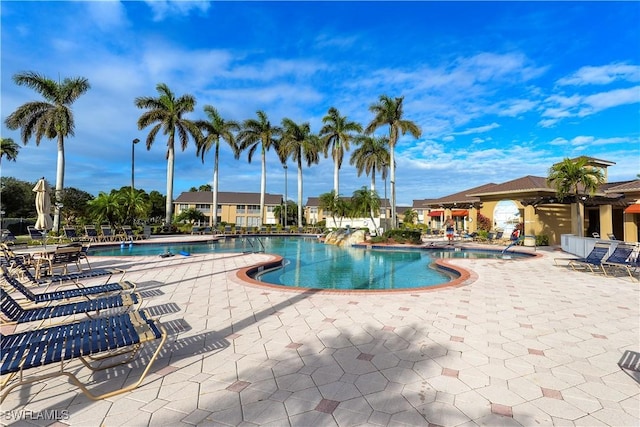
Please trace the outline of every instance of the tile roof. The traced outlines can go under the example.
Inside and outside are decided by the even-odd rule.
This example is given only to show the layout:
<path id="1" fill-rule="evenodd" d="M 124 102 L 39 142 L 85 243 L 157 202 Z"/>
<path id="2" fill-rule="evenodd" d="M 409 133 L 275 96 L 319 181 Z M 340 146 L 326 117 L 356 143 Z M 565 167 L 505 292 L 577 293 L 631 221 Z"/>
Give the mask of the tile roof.
<path id="1" fill-rule="evenodd" d="M 492 188 L 497 185 L 494 183 L 489 183 L 480 186 L 465 190 L 460 192 L 445 196 L 441 198 L 435 199 L 426 199 L 423 206 L 438 206 L 448 204 L 458 203 L 462 204 L 467 203 L 474 203 L 480 201 L 478 197 L 472 196 L 472 194 L 477 193 L 483 192 Z"/>
<path id="2" fill-rule="evenodd" d="M 556 193 L 554 188 L 548 187 L 546 177 L 541 177 L 529 175 L 499 184 L 495 184 L 492 186 L 485 189 L 481 189 L 470 193 L 471 196 L 479 196 L 494 195 L 512 193 L 535 192 L 535 191 Z"/>
<path id="3" fill-rule="evenodd" d="M 616 182 L 612 183 L 605 189 L 605 193 L 613 193 L 611 192 L 619 193 L 640 191 L 640 179 L 636 180 L 623 182 Z"/>
<path id="4" fill-rule="evenodd" d="M 260 205 L 260 193 L 219 192 L 218 193 L 218 204 L 247 204 Z M 174 201 L 174 203 L 203 204 L 212 204 L 213 191 L 199 191 L 197 192 L 183 192 Z M 282 201 L 284 196 L 265 193 L 265 205 L 279 205 Z"/>

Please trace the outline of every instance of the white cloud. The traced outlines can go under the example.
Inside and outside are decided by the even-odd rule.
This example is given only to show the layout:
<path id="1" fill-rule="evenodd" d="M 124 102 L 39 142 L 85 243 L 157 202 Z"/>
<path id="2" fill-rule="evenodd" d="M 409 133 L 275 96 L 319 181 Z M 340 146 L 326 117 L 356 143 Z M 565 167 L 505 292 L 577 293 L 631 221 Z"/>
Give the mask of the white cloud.
<path id="1" fill-rule="evenodd" d="M 126 12 L 124 7 L 120 1 L 91 1 L 82 3 L 85 7 L 92 23 L 98 27 L 102 31 L 113 30 L 113 32 L 127 23 Z"/>
<path id="2" fill-rule="evenodd" d="M 470 128 L 460 132 L 454 132 L 453 135 L 467 135 L 488 132 L 492 130 L 500 127 L 500 125 L 494 122 L 488 125 L 481 126 L 473 128 Z"/>
<path id="3" fill-rule="evenodd" d="M 204 0 L 180 1 L 182 0 L 146 0 L 145 3 L 149 6 L 153 13 L 153 17 L 155 21 L 161 21 L 168 16 L 174 15 L 187 16 L 194 11 L 205 12 L 209 9 L 210 1 Z"/>
<path id="4" fill-rule="evenodd" d="M 618 106 L 628 104 L 640 103 L 640 86 L 636 86 L 631 88 L 619 89 L 615 89 L 607 92 L 603 92 L 587 96 L 584 98 L 583 102 L 587 108 L 587 112 L 592 113 Z M 581 112 L 580 116 L 588 115 Z"/>
<path id="5" fill-rule="evenodd" d="M 621 63 L 615 63 L 602 66 L 584 66 L 574 73 L 566 77 L 559 79 L 557 83 L 560 85 L 571 85 L 608 84 L 619 80 L 632 82 L 636 82 L 640 81 L 640 66 Z"/>

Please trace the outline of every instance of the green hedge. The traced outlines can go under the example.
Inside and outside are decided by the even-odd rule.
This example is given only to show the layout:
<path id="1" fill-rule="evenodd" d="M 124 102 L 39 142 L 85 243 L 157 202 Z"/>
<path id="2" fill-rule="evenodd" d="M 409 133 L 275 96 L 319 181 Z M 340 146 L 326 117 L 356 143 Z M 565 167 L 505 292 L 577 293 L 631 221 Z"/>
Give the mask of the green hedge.
<path id="1" fill-rule="evenodd" d="M 395 229 L 385 231 L 383 235 L 384 237 L 392 239 L 399 243 L 421 244 L 421 232 L 417 230 Z"/>

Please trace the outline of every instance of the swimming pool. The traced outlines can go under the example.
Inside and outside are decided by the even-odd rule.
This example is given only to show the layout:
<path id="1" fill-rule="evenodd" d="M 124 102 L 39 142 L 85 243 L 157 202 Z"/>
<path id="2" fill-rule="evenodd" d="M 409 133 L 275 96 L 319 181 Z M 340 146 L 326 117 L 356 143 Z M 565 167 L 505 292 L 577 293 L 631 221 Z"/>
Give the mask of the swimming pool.
<path id="1" fill-rule="evenodd" d="M 91 249 L 90 254 L 105 256 L 138 255 L 158 255 L 169 252 L 177 255 L 184 254 L 264 251 L 284 257 L 282 268 L 261 272 L 254 278 L 261 282 L 295 288 L 332 289 L 341 290 L 365 290 L 406 289 L 439 285 L 449 282 L 452 278 L 452 273 L 430 268 L 436 258 L 500 258 L 500 252 L 457 250 L 428 250 L 410 249 L 404 250 L 348 248 L 326 245 L 315 238 L 293 237 L 261 237 L 259 238 L 237 238 L 221 240 L 215 243 L 201 244 L 134 244 L 130 246 Z"/>

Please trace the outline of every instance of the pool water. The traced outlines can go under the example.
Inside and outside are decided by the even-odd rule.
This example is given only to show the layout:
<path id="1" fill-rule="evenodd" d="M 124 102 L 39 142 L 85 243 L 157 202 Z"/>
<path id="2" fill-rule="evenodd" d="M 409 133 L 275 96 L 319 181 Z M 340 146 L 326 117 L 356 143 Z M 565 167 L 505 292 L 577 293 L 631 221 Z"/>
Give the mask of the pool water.
<path id="1" fill-rule="evenodd" d="M 158 255 L 170 252 L 178 256 L 182 253 L 187 254 L 261 251 L 282 256 L 284 260 L 284 267 L 261 273 L 256 279 L 262 282 L 290 287 L 351 290 L 402 289 L 433 286 L 451 281 L 450 275 L 429 267 L 435 259 L 456 257 L 473 258 L 485 257 L 500 258 L 500 252 L 486 252 L 439 250 L 396 250 L 349 248 L 326 245 L 314 238 L 286 237 L 268 237 L 227 239 L 207 244 L 174 244 L 166 245 L 144 244 L 102 249 L 91 249 L 90 254 L 102 256 L 145 255 Z"/>

